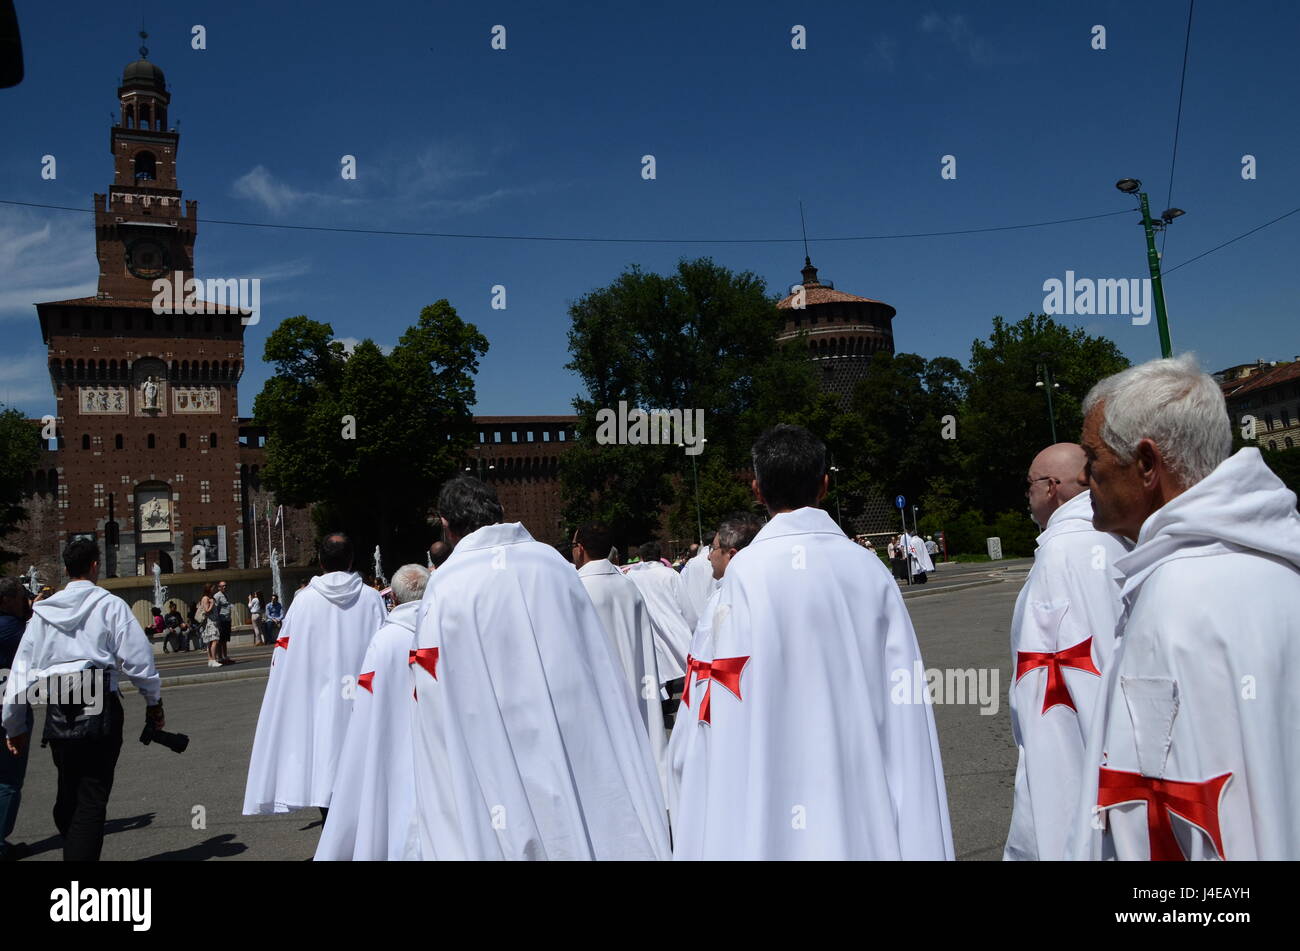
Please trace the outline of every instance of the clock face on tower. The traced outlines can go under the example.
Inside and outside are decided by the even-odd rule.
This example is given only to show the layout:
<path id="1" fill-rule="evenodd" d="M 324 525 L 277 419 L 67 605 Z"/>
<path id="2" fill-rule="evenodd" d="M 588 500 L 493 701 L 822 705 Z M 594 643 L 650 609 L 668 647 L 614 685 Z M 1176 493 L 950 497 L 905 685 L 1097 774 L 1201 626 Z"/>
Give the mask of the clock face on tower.
<path id="1" fill-rule="evenodd" d="M 146 279 L 155 279 L 166 275 L 172 268 L 166 248 L 156 240 L 145 238 L 130 241 L 126 249 L 125 261 L 128 271 L 137 278 Z"/>

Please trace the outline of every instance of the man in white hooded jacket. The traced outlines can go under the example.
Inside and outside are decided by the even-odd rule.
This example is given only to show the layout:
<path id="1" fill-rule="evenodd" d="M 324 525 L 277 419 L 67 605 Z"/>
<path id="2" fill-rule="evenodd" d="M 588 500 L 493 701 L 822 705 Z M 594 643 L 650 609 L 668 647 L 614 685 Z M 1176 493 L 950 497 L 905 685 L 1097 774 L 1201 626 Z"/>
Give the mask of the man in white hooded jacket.
<path id="1" fill-rule="evenodd" d="M 415 662 L 414 638 L 420 603 L 431 573 L 419 564 L 406 564 L 392 574 L 391 592 L 396 605 L 371 640 L 361 664 L 352 709 L 334 783 L 328 815 L 315 855 L 317 861 L 383 861 L 418 857 L 418 853 L 408 851 L 414 808 L 414 773 L 411 723 L 415 699 L 412 667 Z"/>
<path id="2" fill-rule="evenodd" d="M 351 571 L 353 548 L 346 536 L 336 532 L 322 540 L 319 556 L 324 575 L 316 576 L 294 599 L 281 630 L 255 733 L 243 808 L 244 814 L 279 813 L 315 806 L 326 814 L 364 655 L 373 635 L 388 618 L 381 596 Z"/>
<path id="3" fill-rule="evenodd" d="M 1003 857 L 1007 860 L 1062 860 L 1065 856 L 1084 773 L 1085 743 L 1101 680 L 1112 656 L 1115 626 L 1122 610 L 1113 563 L 1129 549 L 1117 536 L 1093 529 L 1091 494 L 1077 482 L 1086 458 L 1080 445 L 1057 443 L 1037 453 L 1028 470 L 1025 487 L 1032 518 L 1041 528 L 1032 570 L 1016 601 L 1011 630 L 1013 680 L 1008 692 L 1013 733 L 1018 752 L 1012 819 Z"/>
<path id="4" fill-rule="evenodd" d="M 1088 462 L 1080 480 L 1091 488 L 1095 527 L 1136 541 L 1133 551 L 1118 560 L 1125 614 L 1089 736 L 1086 764 L 1090 769 L 1077 814 L 1073 857 L 1083 859 L 1298 859 L 1300 854 L 1300 700 L 1294 682 L 1300 663 L 1300 529 L 1295 495 L 1266 467 L 1257 448 L 1245 448 L 1230 457 L 1231 427 L 1219 386 L 1186 356 L 1136 366 L 1100 382 L 1086 398 L 1083 443 Z"/>

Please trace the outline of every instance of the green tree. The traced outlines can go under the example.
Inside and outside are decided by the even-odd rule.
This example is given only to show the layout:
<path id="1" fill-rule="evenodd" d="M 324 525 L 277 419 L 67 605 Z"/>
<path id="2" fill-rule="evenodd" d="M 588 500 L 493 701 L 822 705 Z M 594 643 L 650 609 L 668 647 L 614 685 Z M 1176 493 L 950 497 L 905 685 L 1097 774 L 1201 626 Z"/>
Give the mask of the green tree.
<path id="1" fill-rule="evenodd" d="M 1053 442 L 1044 387 L 1035 387 L 1040 363 L 1048 365 L 1058 387 L 1052 395 L 1057 440 L 1078 441 L 1082 425 L 1081 403 L 1090 388 L 1101 379 L 1125 368 L 1130 364 L 1112 341 L 1069 328 L 1042 314 L 1029 316 L 1012 325 L 995 316 L 990 337 L 972 343 L 966 403 L 958 422 L 957 436 L 963 459 L 964 490 L 971 505 L 990 517 L 997 513 L 1024 510 L 1024 475 L 1035 454 Z"/>
<path id="2" fill-rule="evenodd" d="M 705 529 L 750 500 L 745 479 L 749 448 L 758 430 L 782 420 L 791 404 L 800 412 L 816 405 L 803 402 L 811 379 L 807 365 L 775 342 L 783 321 L 762 280 L 750 272 L 735 273 L 705 258 L 681 261 L 671 275 L 648 274 L 633 266 L 608 285 L 589 292 L 571 306 L 570 368 L 580 376 L 586 392 L 574 398 L 579 440 L 563 457 L 561 467 L 566 516 L 572 524 L 596 518 L 610 525 L 620 547 L 659 535 L 660 511 L 667 504 L 671 529 L 679 537 L 695 537 L 695 479 L 690 458 L 677 446 L 596 444 L 597 412 L 602 409 L 634 408 L 704 410 L 706 447 L 695 460 L 700 486 L 700 510 Z"/>
<path id="3" fill-rule="evenodd" d="M 367 338 L 349 356 L 333 337 L 332 326 L 301 316 L 285 320 L 269 335 L 264 356 L 277 370 L 254 402 L 254 418 L 269 429 L 264 479 L 282 503 L 311 506 L 318 531 L 341 530 L 352 536 L 362 566 L 377 543 L 389 566 L 423 559 L 430 535 L 427 518 L 441 484 L 458 471 L 472 441 L 473 375 L 489 343 L 473 325 L 463 322 L 445 299 L 423 308 L 415 325 L 407 329 L 389 355 Z"/>
<path id="4" fill-rule="evenodd" d="M 38 462 L 40 449 L 39 432 L 19 411 L 5 408 L 0 403 L 0 541 L 10 535 L 25 517 L 23 505 L 25 483 Z M 0 547 L 0 567 L 15 560 L 22 554 Z"/>

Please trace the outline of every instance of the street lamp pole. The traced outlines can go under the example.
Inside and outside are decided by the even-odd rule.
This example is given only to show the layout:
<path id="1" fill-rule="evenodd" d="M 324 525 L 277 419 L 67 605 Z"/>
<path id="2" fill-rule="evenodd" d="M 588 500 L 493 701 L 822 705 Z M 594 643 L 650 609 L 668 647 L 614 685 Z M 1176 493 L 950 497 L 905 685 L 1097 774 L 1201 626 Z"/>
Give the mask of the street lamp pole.
<path id="1" fill-rule="evenodd" d="M 1147 245 L 1149 270 L 1151 275 L 1152 286 L 1162 358 L 1172 357 L 1172 347 L 1167 318 L 1167 314 L 1160 270 L 1160 259 L 1155 242 L 1155 232 L 1164 228 L 1175 219 L 1186 213 L 1177 207 L 1166 210 L 1159 219 L 1153 219 L 1150 214 L 1148 196 L 1141 190 L 1141 181 L 1134 179 L 1121 179 L 1116 185 L 1117 189 L 1127 194 L 1136 194 L 1138 198 Z"/>
<path id="2" fill-rule="evenodd" d="M 839 491 L 837 484 L 835 487 L 835 493 L 837 513 L 837 521 L 843 529 L 842 520 L 842 515 Z M 829 470 L 833 477 L 839 473 L 839 468 L 832 464 Z"/>
<path id="3" fill-rule="evenodd" d="M 690 455 L 692 466 L 696 512 L 697 516 L 697 528 L 698 542 L 701 548 L 704 546 L 701 512 L 699 496 L 698 475 L 695 454 Z M 699 440 L 701 447 L 709 440 L 705 438 Z M 677 448 L 685 448 L 684 443 L 677 443 Z"/>
<path id="4" fill-rule="evenodd" d="M 1036 386 L 1045 388 L 1047 397 L 1047 405 L 1052 441 L 1054 445 L 1057 441 L 1052 396 L 1053 390 L 1059 386 L 1054 382 L 1049 364 L 1041 363 L 1038 367 L 1041 379 L 1036 382 Z"/>

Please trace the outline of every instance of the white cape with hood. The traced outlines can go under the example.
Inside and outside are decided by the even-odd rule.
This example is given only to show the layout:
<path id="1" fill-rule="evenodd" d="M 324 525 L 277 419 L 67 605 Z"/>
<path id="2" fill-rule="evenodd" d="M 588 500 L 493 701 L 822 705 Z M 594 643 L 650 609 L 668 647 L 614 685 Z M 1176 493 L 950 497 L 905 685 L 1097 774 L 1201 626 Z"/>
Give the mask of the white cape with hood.
<path id="1" fill-rule="evenodd" d="M 374 633 L 384 624 L 387 614 L 381 596 L 354 573 L 333 572 L 312 578 L 308 587 L 297 594 L 284 620 L 260 712 L 249 767 L 243 814 L 282 813 L 311 806 L 328 807 L 363 656 Z"/>
<path id="2" fill-rule="evenodd" d="M 414 601 L 396 606 L 388 615 L 388 622 L 374 635 L 364 657 L 331 798 L 328 816 L 315 855 L 316 860 L 398 861 L 408 856 L 407 849 L 414 812 L 414 772 L 412 746 L 413 678 L 411 670 L 415 630 L 421 603 Z"/>
<path id="3" fill-rule="evenodd" d="M 466 859 L 664 859 L 669 855 L 665 807 L 642 716 L 591 600 L 573 568 L 552 547 L 534 541 L 521 524 L 487 525 L 463 537 L 425 590 L 416 642 L 415 766 L 420 857 L 427 860 Z"/>
<path id="4" fill-rule="evenodd" d="M 697 620 L 697 616 L 684 587 L 681 576 L 675 571 L 659 562 L 640 562 L 628 567 L 625 574 L 636 585 L 647 604 L 655 631 L 659 674 L 663 683 L 685 676 L 685 659 Z"/>
<path id="5" fill-rule="evenodd" d="M 588 562 L 578 569 L 578 577 L 591 599 L 601 620 L 611 648 L 619 661 L 627 682 L 636 699 L 649 740 L 651 753 L 663 776 L 666 739 L 654 634 L 648 609 L 637 587 L 605 558 Z"/>
<path id="6" fill-rule="evenodd" d="M 119 676 L 125 676 L 141 693 L 149 705 L 160 702 L 160 677 L 155 667 L 152 647 L 125 601 L 87 580 L 71 581 L 63 590 L 33 605 L 33 614 L 23 635 L 4 689 L 3 728 L 10 737 L 25 733 L 28 728 L 27 700 L 19 700 L 31 685 L 51 675 L 69 674 L 92 668 L 108 670 L 107 686 L 110 691 L 118 690 Z M 11 755 L 0 747 L 0 756 Z"/>
<path id="7" fill-rule="evenodd" d="M 1037 540 L 1034 564 L 1016 602 L 1011 629 L 1012 681 L 1008 691 L 1013 734 L 1018 750 L 1012 819 L 1003 857 L 1007 860 L 1064 860 L 1083 779 L 1085 746 L 1103 672 L 1108 668 L 1113 650 L 1115 627 L 1121 613 L 1120 590 L 1114 563 L 1130 549 L 1118 536 L 1093 529 L 1091 494 L 1085 490 L 1055 510 Z"/>
<path id="8" fill-rule="evenodd" d="M 1300 528 L 1295 496 L 1266 466 L 1257 448 L 1244 448 L 1219 465 L 1211 474 L 1149 516 L 1140 529 L 1135 549 L 1118 561 L 1126 613 L 1089 736 L 1087 779 L 1077 814 L 1073 857 L 1084 859 L 1300 859 L 1300 695 L 1295 682 L 1300 663 Z"/>
<path id="9" fill-rule="evenodd" d="M 905 535 L 906 550 L 908 550 L 913 577 L 920 573 L 928 574 L 934 572 L 934 565 L 923 538 L 912 535 Z"/>
<path id="10" fill-rule="evenodd" d="M 703 615 L 709 600 L 720 584 L 713 576 L 713 566 L 709 559 L 711 548 L 703 545 L 696 555 L 687 561 L 680 572 L 680 576 L 686 596 L 697 618 Z"/>
<path id="11" fill-rule="evenodd" d="M 921 661 L 915 635 L 898 588 L 878 558 L 850 541 L 825 511 L 809 507 L 775 515 L 728 566 L 708 629 L 700 640 L 675 730 L 687 729 L 678 806 L 674 819 L 674 855 L 680 859 L 953 859 L 953 851 L 939 747 L 930 705 L 912 702 L 911 678 Z M 899 678 L 906 678 L 905 702 L 894 702 Z"/>

